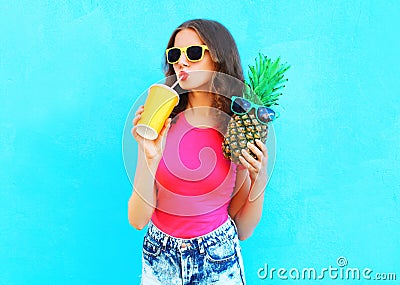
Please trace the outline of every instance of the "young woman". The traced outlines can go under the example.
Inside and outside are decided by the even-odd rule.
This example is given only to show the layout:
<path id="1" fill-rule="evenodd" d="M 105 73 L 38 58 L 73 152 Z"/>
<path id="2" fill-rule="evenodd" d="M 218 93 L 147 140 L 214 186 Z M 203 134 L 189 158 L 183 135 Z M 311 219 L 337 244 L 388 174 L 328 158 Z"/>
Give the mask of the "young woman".
<path id="1" fill-rule="evenodd" d="M 265 187 L 267 182 L 267 149 L 261 141 L 257 141 L 257 145 L 250 144 L 249 149 L 256 154 L 257 160 L 250 156 L 248 152 L 243 151 L 239 166 L 226 159 L 222 153 L 223 131 L 230 114 L 230 88 L 232 84 L 223 80 L 220 75 L 243 81 L 243 76 L 240 59 L 235 42 L 228 30 L 216 21 L 198 19 L 185 22 L 173 32 L 168 44 L 165 56 L 165 66 L 166 84 L 171 86 L 177 78 L 183 77 L 176 89 L 180 96 L 180 101 L 165 124 L 158 138 L 154 141 L 146 140 L 137 133 L 135 127 L 143 111 L 143 105 L 138 109 L 133 120 L 132 134 L 138 143 L 138 158 L 132 195 L 128 203 L 129 221 L 137 230 L 148 226 L 143 245 L 142 272 L 142 284 L 245 284 L 245 278 L 239 240 L 245 240 L 250 236 L 261 218 Z"/>

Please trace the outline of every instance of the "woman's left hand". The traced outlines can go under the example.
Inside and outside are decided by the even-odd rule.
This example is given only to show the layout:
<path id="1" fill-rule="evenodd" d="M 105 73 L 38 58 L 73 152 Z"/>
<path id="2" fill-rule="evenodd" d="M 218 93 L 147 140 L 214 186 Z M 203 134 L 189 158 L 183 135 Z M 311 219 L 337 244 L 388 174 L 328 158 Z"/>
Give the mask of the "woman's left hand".
<path id="1" fill-rule="evenodd" d="M 242 149 L 242 154 L 239 159 L 243 166 L 247 168 L 249 172 L 252 184 L 256 183 L 256 182 L 266 186 L 267 180 L 268 179 L 267 175 L 267 171 L 266 167 L 268 159 L 267 148 L 261 140 L 255 139 L 257 146 L 251 143 L 247 144 L 248 148 L 256 155 L 257 159 L 252 157 L 247 150 Z"/>

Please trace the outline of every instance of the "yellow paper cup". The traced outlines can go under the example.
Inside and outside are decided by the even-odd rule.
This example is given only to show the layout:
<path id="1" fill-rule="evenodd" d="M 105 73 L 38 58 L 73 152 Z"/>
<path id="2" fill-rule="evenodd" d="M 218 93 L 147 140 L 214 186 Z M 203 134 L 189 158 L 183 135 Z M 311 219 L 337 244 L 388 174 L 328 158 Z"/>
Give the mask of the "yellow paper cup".
<path id="1" fill-rule="evenodd" d="M 151 140 L 155 140 L 158 136 L 166 121 L 173 109 L 179 102 L 179 96 L 177 92 L 168 86 L 163 84 L 155 84 L 150 86 L 147 98 L 144 105 L 144 110 L 140 119 L 138 122 L 136 130 L 138 134 L 147 139 Z"/>

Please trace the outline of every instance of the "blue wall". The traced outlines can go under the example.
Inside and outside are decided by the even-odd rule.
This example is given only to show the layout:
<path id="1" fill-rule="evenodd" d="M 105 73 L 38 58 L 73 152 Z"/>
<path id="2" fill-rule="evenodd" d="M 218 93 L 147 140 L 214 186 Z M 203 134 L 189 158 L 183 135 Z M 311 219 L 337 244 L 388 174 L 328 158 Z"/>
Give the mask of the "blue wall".
<path id="1" fill-rule="evenodd" d="M 263 218 L 252 237 L 242 243 L 248 284 L 287 284 L 276 276 L 262 280 L 257 277 L 257 270 L 267 264 L 271 268 L 338 267 L 337 258 L 342 256 L 348 259 L 348 267 L 371 268 L 374 273 L 396 273 L 400 280 L 400 175 L 398 170 L 400 157 L 400 106 L 399 91 L 400 41 L 398 35 L 400 5 L 395 1 L 289 1 L 210 1 L 150 1 L 143 3 L 135 1 L 42 1 L 0 1 L 0 284 L 139 284 L 142 232 L 131 228 L 127 220 L 127 201 L 131 193 L 131 185 L 126 173 L 121 151 L 125 121 L 136 99 L 151 84 L 162 79 L 161 62 L 163 51 L 172 30 L 184 20 L 204 17 L 218 20 L 228 27 L 236 39 L 245 68 L 260 50 L 273 57 L 280 56 L 292 66 L 287 75 L 289 80 L 281 101 L 281 117 L 274 124 L 277 146 L 274 171 L 267 188 Z M 333 280 L 327 277 L 320 284 L 352 284 L 349 280 Z M 369 281 L 368 284 L 395 284 L 390 282 Z"/>

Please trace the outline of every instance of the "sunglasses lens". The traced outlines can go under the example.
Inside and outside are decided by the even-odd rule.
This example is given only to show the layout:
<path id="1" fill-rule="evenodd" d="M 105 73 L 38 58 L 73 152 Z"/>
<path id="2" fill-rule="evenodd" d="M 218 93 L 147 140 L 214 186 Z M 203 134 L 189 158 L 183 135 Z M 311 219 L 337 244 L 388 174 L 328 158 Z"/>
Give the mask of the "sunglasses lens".
<path id="1" fill-rule="evenodd" d="M 259 107 L 257 111 L 257 116 L 260 122 L 267 124 L 270 121 L 274 120 L 275 116 L 275 112 L 271 109 L 266 107 Z"/>
<path id="2" fill-rule="evenodd" d="M 181 50 L 177 48 L 173 48 L 169 50 L 167 56 L 167 61 L 170 63 L 174 63 L 178 61 L 181 55 Z"/>
<path id="3" fill-rule="evenodd" d="M 251 103 L 245 99 L 241 98 L 237 98 L 233 101 L 232 106 L 232 111 L 238 114 L 243 114 L 247 113 L 250 109 L 251 107 Z"/>
<path id="4" fill-rule="evenodd" d="M 188 48 L 186 52 L 188 59 L 194 61 L 200 60 L 202 58 L 204 49 L 200 46 L 192 46 Z"/>

